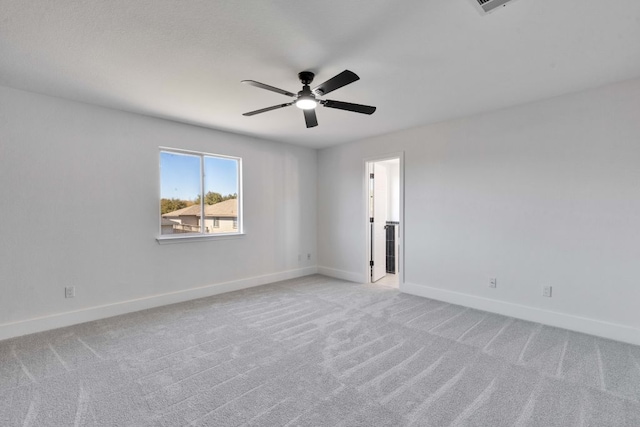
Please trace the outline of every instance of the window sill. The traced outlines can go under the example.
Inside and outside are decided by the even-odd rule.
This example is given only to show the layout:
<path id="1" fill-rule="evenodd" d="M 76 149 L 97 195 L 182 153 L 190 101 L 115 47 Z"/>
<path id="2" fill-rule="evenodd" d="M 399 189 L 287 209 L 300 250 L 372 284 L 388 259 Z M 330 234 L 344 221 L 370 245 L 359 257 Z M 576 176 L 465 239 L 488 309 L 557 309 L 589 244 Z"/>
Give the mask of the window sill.
<path id="1" fill-rule="evenodd" d="M 166 244 L 183 243 L 203 241 L 214 240 L 223 240 L 236 239 L 244 237 L 245 233 L 222 233 L 220 234 L 205 234 L 182 236 L 160 236 L 156 238 L 157 243 L 162 245 Z"/>

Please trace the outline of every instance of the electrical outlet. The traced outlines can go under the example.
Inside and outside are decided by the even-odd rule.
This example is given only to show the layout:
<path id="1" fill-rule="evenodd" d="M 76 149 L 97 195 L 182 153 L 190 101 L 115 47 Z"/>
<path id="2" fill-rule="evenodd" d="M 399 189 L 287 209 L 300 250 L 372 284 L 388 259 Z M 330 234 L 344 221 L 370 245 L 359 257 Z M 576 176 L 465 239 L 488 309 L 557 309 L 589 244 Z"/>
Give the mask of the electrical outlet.
<path id="1" fill-rule="evenodd" d="M 543 286 L 543 291 L 542 293 L 543 297 L 552 297 L 552 286 Z"/>
<path id="2" fill-rule="evenodd" d="M 70 287 L 65 287 L 65 298 L 74 298 L 75 296 L 75 287 L 73 286 L 68 286 Z"/>
<path id="3" fill-rule="evenodd" d="M 311 260 L 311 255 L 309 252 L 307 255 L 307 260 Z"/>
<path id="4" fill-rule="evenodd" d="M 489 281 L 489 287 L 492 288 L 496 288 L 497 286 L 497 278 L 490 278 Z"/>

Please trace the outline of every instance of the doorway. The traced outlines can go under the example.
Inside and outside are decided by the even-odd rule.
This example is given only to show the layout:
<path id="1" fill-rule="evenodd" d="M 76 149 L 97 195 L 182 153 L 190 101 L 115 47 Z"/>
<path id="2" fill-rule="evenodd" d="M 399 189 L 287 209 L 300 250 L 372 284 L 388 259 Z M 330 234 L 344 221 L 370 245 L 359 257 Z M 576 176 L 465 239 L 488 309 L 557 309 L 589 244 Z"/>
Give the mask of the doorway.
<path id="1" fill-rule="evenodd" d="M 367 232 L 367 275 L 369 282 L 388 286 L 397 287 L 402 283 L 403 270 L 402 266 L 403 254 L 401 254 L 402 242 L 402 184 L 401 180 L 402 162 L 401 154 L 388 157 L 366 161 L 366 168 Z"/>

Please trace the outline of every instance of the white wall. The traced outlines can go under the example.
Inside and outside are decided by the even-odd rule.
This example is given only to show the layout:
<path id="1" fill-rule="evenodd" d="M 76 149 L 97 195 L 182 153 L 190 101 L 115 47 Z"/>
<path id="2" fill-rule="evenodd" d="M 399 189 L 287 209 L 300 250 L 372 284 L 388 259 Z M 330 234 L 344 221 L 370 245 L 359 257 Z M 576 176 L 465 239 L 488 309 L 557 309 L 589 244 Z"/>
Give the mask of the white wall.
<path id="1" fill-rule="evenodd" d="M 0 338 L 151 306 L 314 272 L 316 255 L 316 151 L 92 106 L 21 91 L 0 87 Z M 245 237 L 225 240 L 161 245 L 157 244 L 159 201 L 159 145 L 242 157 L 244 172 L 244 213 Z M 76 286 L 76 299 L 64 299 L 64 286 Z M 312 261 L 298 261 L 298 254 L 312 253 Z"/>
<path id="2" fill-rule="evenodd" d="M 606 87 L 464 119 L 431 125 L 321 150 L 318 156 L 318 200 L 332 200 L 331 204 L 318 204 L 319 271 L 341 277 L 356 279 L 365 277 L 365 222 L 363 159 L 392 152 L 405 151 L 405 282 L 400 288 L 405 291 L 486 309 L 640 344 L 640 260 L 640 80 L 633 80 Z M 553 285 L 553 298 L 541 297 L 542 284 Z M 498 277 L 498 289 L 488 289 L 488 277 Z"/>
<path id="3" fill-rule="evenodd" d="M 376 162 L 376 167 L 380 166 L 384 166 L 386 170 L 387 182 L 387 216 L 386 221 L 399 221 L 400 210 L 399 209 L 399 193 L 400 189 L 399 182 L 399 159 L 385 160 L 387 161 Z"/>

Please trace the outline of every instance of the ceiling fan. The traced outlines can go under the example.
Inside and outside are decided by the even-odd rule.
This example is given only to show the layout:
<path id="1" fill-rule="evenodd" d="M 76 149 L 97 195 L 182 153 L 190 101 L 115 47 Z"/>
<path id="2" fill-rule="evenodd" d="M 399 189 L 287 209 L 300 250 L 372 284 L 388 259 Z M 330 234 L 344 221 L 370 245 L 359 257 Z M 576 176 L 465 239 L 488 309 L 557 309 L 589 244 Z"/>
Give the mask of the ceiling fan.
<path id="1" fill-rule="evenodd" d="M 326 81 L 313 89 L 309 86 L 312 82 L 315 76 L 313 72 L 307 71 L 300 72 L 298 76 L 303 86 L 301 90 L 297 94 L 252 80 L 243 80 L 242 82 L 253 86 L 294 98 L 292 102 L 277 105 L 245 113 L 242 116 L 250 116 L 294 105 L 303 110 L 307 129 L 318 125 L 315 109 L 319 104 L 325 107 L 338 109 L 371 115 L 375 112 L 376 107 L 331 100 L 322 100 L 318 98 L 349 84 L 359 80 L 359 76 L 348 70 L 346 70 Z"/>

